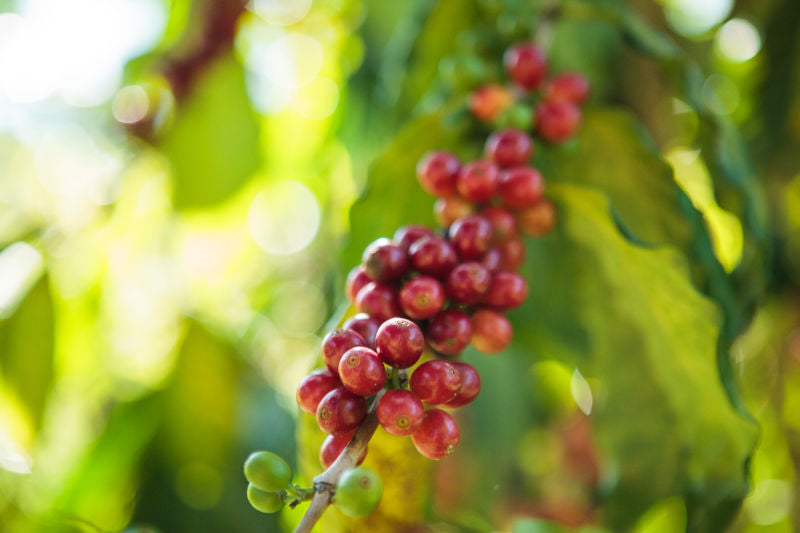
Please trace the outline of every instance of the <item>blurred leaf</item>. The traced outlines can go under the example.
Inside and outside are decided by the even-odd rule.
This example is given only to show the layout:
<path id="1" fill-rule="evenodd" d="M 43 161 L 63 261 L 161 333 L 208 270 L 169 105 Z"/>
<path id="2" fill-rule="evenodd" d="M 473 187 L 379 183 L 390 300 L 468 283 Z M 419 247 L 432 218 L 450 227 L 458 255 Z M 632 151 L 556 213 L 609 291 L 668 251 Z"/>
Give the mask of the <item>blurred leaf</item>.
<path id="1" fill-rule="evenodd" d="M 231 53 L 218 59 L 202 74 L 192 92 L 180 108 L 174 125 L 158 146 L 171 163 L 174 180 L 174 203 L 177 208 L 200 208 L 222 202 L 250 178 L 260 165 L 259 126 L 247 96 L 243 69 Z"/>

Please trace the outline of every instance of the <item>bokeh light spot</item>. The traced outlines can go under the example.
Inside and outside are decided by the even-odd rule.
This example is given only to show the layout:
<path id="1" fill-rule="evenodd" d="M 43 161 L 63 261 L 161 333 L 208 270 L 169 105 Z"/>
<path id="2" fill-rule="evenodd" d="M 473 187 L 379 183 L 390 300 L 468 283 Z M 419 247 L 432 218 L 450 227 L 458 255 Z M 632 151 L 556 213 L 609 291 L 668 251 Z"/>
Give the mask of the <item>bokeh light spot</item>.
<path id="1" fill-rule="evenodd" d="M 320 209 L 317 199 L 305 185 L 296 181 L 283 181 L 271 185 L 257 195 L 251 205 L 248 219 L 251 235 L 258 245 L 269 254 L 286 255 L 300 251 L 310 244 L 319 229 L 320 219 Z"/>
<path id="2" fill-rule="evenodd" d="M 665 7 L 667 20 L 671 27 L 681 34 L 687 36 L 697 36 L 703 34 L 724 20 L 730 12 L 733 6 L 733 0 L 668 0 Z"/>
<path id="3" fill-rule="evenodd" d="M 756 55 L 761 50 L 761 38 L 758 31 L 749 21 L 738 18 L 734 18 L 725 23 L 719 30 L 716 35 L 716 45 L 719 52 L 726 59 L 733 62 L 743 62 L 747 61 Z"/>
<path id="4" fill-rule="evenodd" d="M 319 76 L 312 82 L 300 88 L 295 94 L 292 106 L 298 114 L 305 118 L 312 120 L 322 120 L 328 118 L 335 110 L 338 104 L 339 98 L 339 89 L 337 84 L 329 78 L 323 76 Z"/>
<path id="5" fill-rule="evenodd" d="M 313 0 L 254 0 L 254 11 L 267 22 L 274 25 L 283 26 L 293 25 L 303 19 L 309 11 Z"/>
<path id="6" fill-rule="evenodd" d="M 149 108 L 149 99 L 145 90 L 140 85 L 133 85 L 122 88 L 116 95 L 112 104 L 112 112 L 115 118 L 120 122 L 124 124 L 133 124 L 145 118 Z"/>

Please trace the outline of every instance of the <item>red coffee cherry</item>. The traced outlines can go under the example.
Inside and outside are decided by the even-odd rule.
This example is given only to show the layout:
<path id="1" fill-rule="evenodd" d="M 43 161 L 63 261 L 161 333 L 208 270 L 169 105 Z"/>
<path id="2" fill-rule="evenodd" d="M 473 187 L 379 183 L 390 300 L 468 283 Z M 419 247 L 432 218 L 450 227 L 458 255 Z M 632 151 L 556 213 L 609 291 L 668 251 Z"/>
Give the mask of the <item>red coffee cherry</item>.
<path id="1" fill-rule="evenodd" d="M 382 321 L 402 314 L 397 303 L 397 296 L 395 290 L 390 286 L 382 283 L 372 282 L 362 288 L 359 292 L 356 298 L 355 305 L 359 312 L 363 312 L 375 317 Z"/>
<path id="2" fill-rule="evenodd" d="M 362 258 L 364 269 L 367 274 L 373 281 L 386 282 L 396 279 L 402 276 L 407 272 L 409 264 L 406 252 L 404 249 L 385 238 L 381 238 L 368 245 L 363 254 Z"/>
<path id="3" fill-rule="evenodd" d="M 320 401 L 330 391 L 341 386 L 340 379 L 327 368 L 315 370 L 308 376 L 301 380 L 296 393 L 296 399 L 299 406 L 302 410 L 310 414 L 315 414 Z"/>
<path id="4" fill-rule="evenodd" d="M 487 354 L 495 354 L 505 350 L 510 343 L 512 338 L 512 326 L 506 317 L 502 314 L 492 310 L 482 309 L 475 312 L 472 317 L 473 327 L 473 334 L 471 342 L 476 349 Z"/>
<path id="5" fill-rule="evenodd" d="M 500 115 L 514 103 L 514 98 L 512 92 L 504 86 L 493 84 L 482 86 L 470 93 L 468 101 L 468 106 L 473 115 L 480 120 L 484 122 L 491 122 L 500 117 Z"/>
<path id="6" fill-rule="evenodd" d="M 449 414 L 439 409 L 431 409 L 426 412 L 421 426 L 412 436 L 412 441 L 419 452 L 427 458 L 436 460 L 444 458 L 452 454 L 460 439 L 460 433 L 457 423 Z"/>
<path id="7" fill-rule="evenodd" d="M 413 366 L 419 359 L 423 351 L 425 343 L 424 335 L 418 326 L 412 321 L 402 318 L 393 318 L 384 322 L 377 331 L 376 342 L 377 353 L 383 363 L 396 368 L 404 369 Z"/>
<path id="8" fill-rule="evenodd" d="M 590 84 L 586 77 L 576 73 L 565 73 L 557 76 L 546 82 L 543 93 L 545 101 L 562 100 L 570 102 L 576 105 L 581 105 L 586 101 L 590 93 Z"/>
<path id="9" fill-rule="evenodd" d="M 445 292 L 441 283 L 437 280 L 428 276 L 420 276 L 405 283 L 401 289 L 399 295 L 400 306 L 407 316 L 416 320 L 421 320 L 429 318 L 435 315 L 444 307 L 445 301 Z"/>
<path id="10" fill-rule="evenodd" d="M 491 272 L 502 268 L 502 254 L 500 249 L 496 246 L 489 249 L 483 257 L 481 263 L 487 270 Z"/>
<path id="11" fill-rule="evenodd" d="M 344 322 L 343 329 L 351 330 L 357 333 L 361 336 L 367 347 L 374 349 L 375 345 L 375 338 L 378 328 L 382 322 L 379 318 L 372 317 L 365 313 L 358 313 Z M 338 373 L 338 358 L 336 361 L 336 370 Z M 339 357 L 347 350 L 343 350 Z"/>
<path id="12" fill-rule="evenodd" d="M 491 241 L 493 245 L 504 241 L 516 235 L 516 222 L 513 214 L 509 211 L 500 207 L 490 206 L 483 209 L 480 213 L 481 216 L 490 222 L 492 229 L 492 236 Z"/>
<path id="13" fill-rule="evenodd" d="M 466 262 L 458 265 L 451 271 L 447 278 L 445 286 L 446 293 L 451 301 L 459 305 L 473 305 L 481 301 L 482 296 L 488 289 L 491 279 L 491 275 L 487 269 L 481 264 L 476 262 Z"/>
<path id="14" fill-rule="evenodd" d="M 434 151 L 426 153 L 419 161 L 416 169 L 418 180 L 423 189 L 430 194 L 435 196 L 442 197 L 454 195 L 456 191 L 456 182 L 460 168 L 460 162 L 453 154 L 442 151 Z"/>
<path id="15" fill-rule="evenodd" d="M 536 237 L 541 237 L 550 233 L 555 227 L 557 215 L 555 205 L 548 200 L 544 198 L 532 206 L 519 211 L 517 216 L 520 228 L 525 234 Z"/>
<path id="16" fill-rule="evenodd" d="M 366 347 L 358 347 L 351 349 L 344 353 L 339 363 L 339 375 L 343 385 L 351 392 L 360 396 L 370 396 L 377 393 L 384 385 L 386 381 L 386 372 L 384 366 L 376 352 Z"/>
<path id="17" fill-rule="evenodd" d="M 348 433 L 356 429 L 366 415 L 367 407 L 365 399 L 349 391 L 342 386 L 327 393 L 320 402 L 316 414 L 317 423 L 324 432 L 333 435 L 340 435 Z"/>
<path id="18" fill-rule="evenodd" d="M 421 401 L 414 393 L 404 390 L 389 390 L 380 398 L 377 408 L 377 417 L 382 427 L 392 435 L 403 436 L 413 434 L 422 424 L 424 413 L 424 407 Z"/>
<path id="19" fill-rule="evenodd" d="M 489 247 L 492 235 L 492 228 L 490 223 L 482 217 L 476 215 L 472 215 L 455 221 L 449 229 L 449 234 L 450 242 L 461 260 L 479 260 L 488 249 Z"/>
<path id="20" fill-rule="evenodd" d="M 351 302 L 354 302 L 359 290 L 368 283 L 372 281 L 367 274 L 363 267 L 360 265 L 355 267 L 349 272 L 346 282 L 346 295 Z"/>
<path id="21" fill-rule="evenodd" d="M 427 330 L 427 339 L 429 344 L 437 351 L 446 355 L 453 355 L 459 353 L 469 344 L 472 334 L 472 326 L 470 318 L 464 312 L 457 309 L 449 309 L 439 313 L 430 320 Z"/>
<path id="22" fill-rule="evenodd" d="M 338 369 L 339 361 L 344 353 L 351 348 L 362 346 L 367 346 L 367 342 L 358 332 L 348 328 L 334 330 L 326 334 L 322 343 L 322 358 L 324 363 L 332 374 L 338 375 Z"/>
<path id="23" fill-rule="evenodd" d="M 504 65 L 509 76 L 515 84 L 524 89 L 529 90 L 537 88 L 546 75 L 547 69 L 547 60 L 546 55 L 542 49 L 531 43 L 520 43 L 506 50 L 504 57 Z"/>
<path id="24" fill-rule="evenodd" d="M 434 236 L 434 232 L 425 226 L 417 225 L 406 225 L 408 226 L 403 226 L 396 231 L 393 237 L 393 241 L 404 250 L 407 252 L 412 244 L 421 238 Z"/>
<path id="25" fill-rule="evenodd" d="M 451 408 L 460 408 L 472 402 L 479 394 L 481 387 L 481 382 L 480 375 L 474 367 L 466 363 L 460 362 L 453 362 L 452 364 L 457 370 L 461 378 L 461 385 L 454 398 L 446 403 L 445 406 Z"/>
<path id="26" fill-rule="evenodd" d="M 458 258 L 454 249 L 447 241 L 438 237 L 428 237 L 415 242 L 410 249 L 410 257 L 413 267 L 422 274 L 426 274 L 434 277 L 441 278 L 447 275 L 452 268 L 457 264 Z"/>
<path id="27" fill-rule="evenodd" d="M 432 405 L 441 404 L 452 400 L 461 385 L 461 376 L 452 364 L 443 360 L 435 359 L 422 364 L 414 370 L 409 381 L 410 390 L 424 402 Z"/>
<path id="28" fill-rule="evenodd" d="M 531 157 L 533 149 L 533 145 L 529 136 L 521 131 L 513 129 L 507 129 L 494 132 L 488 137 L 485 147 L 485 153 L 486 157 L 502 168 L 526 165 Z"/>
<path id="29" fill-rule="evenodd" d="M 462 168 L 457 181 L 457 189 L 459 194 L 468 201 L 480 204 L 490 202 L 496 191 L 499 177 L 499 170 L 492 162 L 479 160 L 469 163 Z"/>
<path id="30" fill-rule="evenodd" d="M 483 298 L 483 302 L 489 306 L 499 310 L 507 310 L 515 308 L 521 305 L 527 297 L 528 291 L 527 283 L 523 277 L 517 273 L 508 271 L 493 271 L 489 288 Z"/>
<path id="31" fill-rule="evenodd" d="M 330 435 L 324 440 L 319 453 L 319 457 L 320 463 L 324 469 L 328 469 L 344 450 L 348 443 L 351 441 L 355 431 L 341 435 Z M 363 452 L 357 461 L 356 465 L 362 464 L 367 454 L 367 448 L 366 445 Z"/>
<path id="32" fill-rule="evenodd" d="M 511 208 L 519 209 L 531 206 L 537 203 L 541 198 L 544 192 L 544 180 L 539 171 L 531 167 L 520 166 L 508 169 L 501 174 L 498 190 L 501 198 L 504 205 Z"/>
<path id="33" fill-rule="evenodd" d="M 513 271 L 518 270 L 523 263 L 525 258 L 525 247 L 523 241 L 518 237 L 513 237 L 499 244 L 498 249 L 500 252 L 501 261 L 500 262 L 499 270 L 504 270 Z"/>
<path id="34" fill-rule="evenodd" d="M 545 100 L 537 106 L 536 113 L 537 130 L 542 138 L 552 143 L 560 143 L 572 137 L 580 123 L 581 119 L 581 113 L 578 107 L 570 102 L 562 100 Z"/>
<path id="35" fill-rule="evenodd" d="M 466 200 L 456 195 L 451 197 L 437 199 L 434 205 L 434 214 L 438 224 L 443 227 L 447 228 L 458 219 L 464 218 L 470 215 L 474 212 L 474 206 Z"/>

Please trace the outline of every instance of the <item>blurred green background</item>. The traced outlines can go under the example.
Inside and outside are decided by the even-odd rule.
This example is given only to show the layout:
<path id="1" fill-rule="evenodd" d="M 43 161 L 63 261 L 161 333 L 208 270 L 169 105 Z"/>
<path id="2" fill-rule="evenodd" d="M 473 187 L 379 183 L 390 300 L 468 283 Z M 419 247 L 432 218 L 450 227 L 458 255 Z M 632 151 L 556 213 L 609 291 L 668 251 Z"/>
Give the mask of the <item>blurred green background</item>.
<path id="1" fill-rule="evenodd" d="M 465 158 L 477 158 L 488 130 L 465 113 L 466 94 L 481 83 L 503 81 L 500 57 L 508 44 L 533 37 L 547 47 L 553 72 L 582 70 L 594 91 L 578 139 L 559 147 L 538 146 L 535 163 L 544 172 L 561 217 L 554 234 L 528 243 L 529 303 L 513 313 L 516 341 L 502 356 L 465 355 L 484 376 L 482 397 L 458 415 L 464 437 L 456 455 L 435 465 L 417 455 L 409 441 L 378 432 L 366 464 L 381 472 L 386 490 L 380 509 L 365 521 L 347 520 L 329 510 L 319 531 L 476 531 L 792 532 L 800 530 L 800 17 L 800 3 L 792 0 L 406 0 L 194 0 L 0 0 L 0 532 L 244 532 L 289 530 L 303 511 L 262 516 L 247 505 L 241 462 L 254 449 L 271 449 L 289 459 L 306 482 L 320 470 L 316 457 L 322 433 L 294 404 L 295 385 L 318 362 L 320 337 L 346 313 L 342 279 L 367 243 L 407 223 L 432 223 L 432 201 L 417 187 L 413 165 L 426 150 L 447 147 Z"/>

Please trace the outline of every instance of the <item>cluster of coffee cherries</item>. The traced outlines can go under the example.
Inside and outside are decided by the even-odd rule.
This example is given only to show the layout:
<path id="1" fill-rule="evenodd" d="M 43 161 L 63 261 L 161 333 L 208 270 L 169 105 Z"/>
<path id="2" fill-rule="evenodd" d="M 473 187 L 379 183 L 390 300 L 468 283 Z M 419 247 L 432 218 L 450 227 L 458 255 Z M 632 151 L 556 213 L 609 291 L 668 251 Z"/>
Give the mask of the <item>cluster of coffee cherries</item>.
<path id="1" fill-rule="evenodd" d="M 470 93 L 468 104 L 471 111 L 479 120 L 493 124 L 506 119 L 536 131 L 541 138 L 552 143 L 562 143 L 573 136 L 581 122 L 581 105 L 589 98 L 590 84 L 583 75 L 570 72 L 548 77 L 548 65 L 546 53 L 537 45 L 525 42 L 517 44 L 507 49 L 504 55 L 504 67 L 513 86 L 494 84 L 483 85 Z"/>

